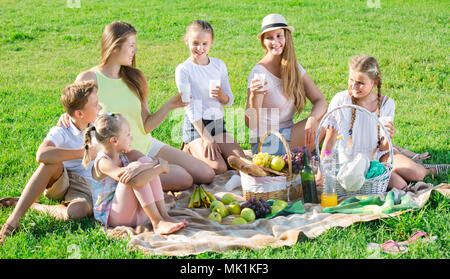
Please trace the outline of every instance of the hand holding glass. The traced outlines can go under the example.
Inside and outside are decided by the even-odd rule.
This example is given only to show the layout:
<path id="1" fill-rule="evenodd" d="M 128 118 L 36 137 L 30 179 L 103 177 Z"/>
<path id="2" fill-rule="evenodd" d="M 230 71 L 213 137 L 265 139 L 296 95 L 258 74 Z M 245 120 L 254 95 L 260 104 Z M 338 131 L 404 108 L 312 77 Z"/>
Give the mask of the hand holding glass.
<path id="1" fill-rule="evenodd" d="M 209 80 L 209 97 L 214 98 L 212 94 L 212 91 L 218 89 L 216 88 L 221 86 L 220 80 Z"/>
<path id="2" fill-rule="evenodd" d="M 182 102 L 185 103 L 189 103 L 191 98 L 191 90 L 190 83 L 181 83 L 179 87 L 180 90 L 182 94 Z"/>

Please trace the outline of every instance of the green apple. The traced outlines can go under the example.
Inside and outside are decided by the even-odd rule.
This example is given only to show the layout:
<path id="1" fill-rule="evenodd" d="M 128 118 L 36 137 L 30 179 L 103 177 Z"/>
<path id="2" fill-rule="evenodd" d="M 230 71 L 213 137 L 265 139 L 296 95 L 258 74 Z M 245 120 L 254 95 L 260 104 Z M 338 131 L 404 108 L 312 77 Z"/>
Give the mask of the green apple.
<path id="1" fill-rule="evenodd" d="M 230 204 L 231 202 L 236 201 L 236 198 L 232 195 L 234 194 L 228 193 L 226 193 L 222 198 L 222 203 L 226 205 Z"/>
<path id="2" fill-rule="evenodd" d="M 271 215 L 274 215 L 283 210 L 283 209 L 285 209 L 280 206 L 272 206 L 271 209 Z"/>
<path id="3" fill-rule="evenodd" d="M 217 223 L 221 223 L 222 219 L 221 215 L 220 214 L 216 212 L 213 212 L 209 214 L 208 219 L 214 221 L 219 222 Z"/>
<path id="4" fill-rule="evenodd" d="M 272 206 L 278 206 L 282 208 L 283 209 L 287 207 L 288 205 L 288 203 L 286 201 L 282 200 L 275 200 Z"/>
<path id="5" fill-rule="evenodd" d="M 228 209 L 223 205 L 221 207 L 220 205 L 215 207 L 213 212 L 216 212 L 220 214 L 222 218 L 223 218 L 229 215 Z"/>
<path id="6" fill-rule="evenodd" d="M 213 201 L 210 205 L 210 209 L 212 213 L 213 212 L 215 207 L 220 206 L 224 206 L 224 204 L 220 201 L 218 200 Z"/>
<path id="7" fill-rule="evenodd" d="M 249 208 L 244 208 L 241 212 L 241 217 L 245 219 L 248 222 L 254 221 L 256 217 L 255 213 L 254 213 L 253 209 Z"/>
<path id="8" fill-rule="evenodd" d="M 240 217 L 237 217 L 233 219 L 232 224 L 233 225 L 235 225 L 246 224 L 247 222 L 244 218 Z"/>
<path id="9" fill-rule="evenodd" d="M 241 213 L 241 209 L 240 204 L 236 201 L 233 202 L 229 204 L 228 209 L 231 214 L 238 215 Z"/>
<path id="10" fill-rule="evenodd" d="M 279 156 L 273 156 L 271 161 L 270 164 L 270 168 L 274 169 L 272 170 L 280 171 L 284 168 L 285 164 L 285 163 L 284 159 Z"/>

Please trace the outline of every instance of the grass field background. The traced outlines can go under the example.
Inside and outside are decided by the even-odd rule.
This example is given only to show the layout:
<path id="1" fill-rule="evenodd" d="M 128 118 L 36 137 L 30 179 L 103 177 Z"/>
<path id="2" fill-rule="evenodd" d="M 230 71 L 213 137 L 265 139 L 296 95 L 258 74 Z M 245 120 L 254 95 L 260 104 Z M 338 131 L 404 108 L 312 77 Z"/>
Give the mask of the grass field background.
<path id="1" fill-rule="evenodd" d="M 58 98 L 64 86 L 74 81 L 78 73 L 96 65 L 100 59 L 100 39 L 105 25 L 117 20 L 129 22 L 137 29 L 137 65 L 148 77 L 150 93 L 149 104 L 151 111 L 155 111 L 176 92 L 174 77 L 175 67 L 190 55 L 183 41 L 186 26 L 194 19 L 208 20 L 215 29 L 215 41 L 209 56 L 220 58 L 226 63 L 231 87 L 235 97 L 235 104 L 226 111 L 235 115 L 237 123 L 227 122 L 227 130 L 235 132 L 243 148 L 248 149 L 248 131 L 242 128 L 244 117 L 235 112 L 245 108 L 247 77 L 252 68 L 262 57 L 264 53 L 256 37 L 259 32 L 262 18 L 269 13 L 281 13 L 295 29 L 294 40 L 298 59 L 329 102 L 334 94 L 347 88 L 347 67 L 350 57 L 363 53 L 371 55 L 378 59 L 383 77 L 383 92 L 396 101 L 395 135 L 394 143 L 417 152 L 429 151 L 432 157 L 427 163 L 449 163 L 449 157 L 449 36 L 448 30 L 449 12 L 448 1 L 395 1 L 379 0 L 380 8 L 371 8 L 372 1 L 341 0 L 337 1 L 160 1 L 80 1 L 80 8 L 69 8 L 65 0 L 43 1 L 25 1 L 0 0 L 0 99 L 0 196 L 19 196 L 24 186 L 38 165 L 34 158 L 37 147 L 63 111 Z M 438 194 L 421 211 L 404 213 L 398 217 L 353 225 L 344 229 L 331 229 L 315 240 L 301 239 L 294 246 L 277 249 L 268 248 L 256 251 L 230 251 L 224 254 L 206 253 L 194 258 L 368 258 L 366 247 L 368 242 L 381 243 L 390 239 L 403 240 L 419 229 L 439 237 L 435 243 L 416 245 L 400 258 L 449 258 L 449 201 Z M 74 244 L 81 258 L 144 258 L 149 256 L 127 249 L 125 240 L 107 239 L 100 228 L 88 219 L 62 222 L 45 215 L 29 211 L 25 216 L 18 233 L 0 248 L 0 258 L 66 258 L 72 256 Z M 164 123 L 153 132 L 153 136 L 177 148 L 181 139 L 172 136 L 175 126 L 182 124 L 183 110 L 173 111 Z M 448 183 L 448 175 L 444 174 L 434 179 L 426 178 L 425 182 Z M 12 210 L 3 208 L 0 212 L 0 224 L 4 223 Z M 306 117 L 312 107 L 309 103 L 297 119 Z M 42 196 L 39 202 L 55 204 Z"/>

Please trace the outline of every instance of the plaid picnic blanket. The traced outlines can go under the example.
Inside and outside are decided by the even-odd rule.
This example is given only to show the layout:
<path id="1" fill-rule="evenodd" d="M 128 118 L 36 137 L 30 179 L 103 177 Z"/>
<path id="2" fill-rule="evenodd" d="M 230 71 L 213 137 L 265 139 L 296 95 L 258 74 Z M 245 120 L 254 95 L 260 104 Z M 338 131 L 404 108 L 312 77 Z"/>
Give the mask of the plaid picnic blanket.
<path id="1" fill-rule="evenodd" d="M 300 237 L 315 238 L 327 230 L 334 227 L 346 227 L 357 222 L 365 222 L 383 218 L 387 218 L 399 215 L 407 211 L 400 211 L 389 214 L 362 214 L 322 213 L 323 208 L 317 204 L 304 204 L 305 213 L 280 216 L 270 219 L 258 219 L 244 225 L 232 226 L 231 221 L 236 216 L 226 216 L 221 223 L 210 221 L 207 217 L 211 211 L 207 208 L 188 209 L 187 207 L 192 190 L 176 193 L 176 200 L 166 202 L 171 216 L 187 220 L 189 224 L 178 232 L 165 236 L 154 234 L 150 226 L 108 228 L 106 232 L 109 237 L 129 237 L 128 246 L 133 249 L 138 249 L 151 255 L 184 256 L 193 255 L 212 251 L 221 253 L 231 249 L 260 249 L 269 246 L 274 248 L 294 245 Z M 408 187 L 407 191 L 394 190 L 395 199 L 399 200 L 405 195 L 409 195 L 418 208 L 422 208 L 433 192 L 437 191 L 449 197 L 450 193 L 450 184 L 442 184 L 435 186 L 423 182 L 419 182 Z M 220 199 L 227 192 L 224 187 L 226 183 L 233 175 L 238 175 L 237 171 L 232 170 L 220 175 L 218 175 L 210 185 L 204 185 L 208 191 Z M 244 201 L 241 187 L 237 187 L 231 191 L 240 201 Z M 379 196 L 384 200 L 384 195 Z"/>

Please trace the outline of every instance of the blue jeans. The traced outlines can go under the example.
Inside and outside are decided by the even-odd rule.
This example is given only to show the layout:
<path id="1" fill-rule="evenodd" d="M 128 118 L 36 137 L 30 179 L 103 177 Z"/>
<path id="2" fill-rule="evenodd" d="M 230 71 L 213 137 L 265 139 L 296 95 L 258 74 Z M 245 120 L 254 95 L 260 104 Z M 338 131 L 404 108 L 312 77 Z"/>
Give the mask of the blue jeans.
<path id="1" fill-rule="evenodd" d="M 286 154 L 286 151 L 280 139 L 276 136 L 272 134 L 269 134 L 265 139 L 263 144 L 261 148 L 261 152 L 266 153 L 273 155 L 277 155 L 281 156 Z M 278 131 L 285 139 L 286 140 L 288 144 L 290 144 L 291 128 L 291 127 L 287 128 L 283 128 Z M 259 138 L 257 142 L 258 143 L 251 144 L 252 154 L 257 154 L 258 152 Z"/>

